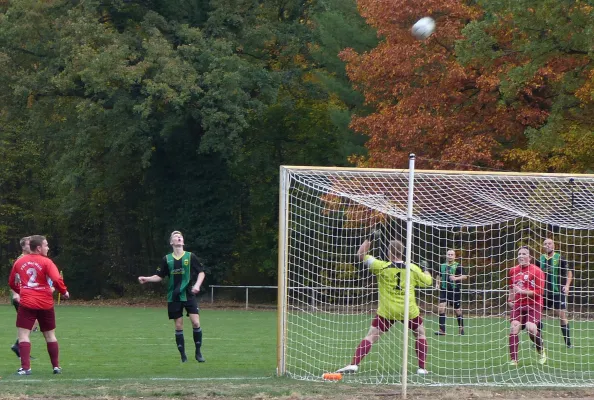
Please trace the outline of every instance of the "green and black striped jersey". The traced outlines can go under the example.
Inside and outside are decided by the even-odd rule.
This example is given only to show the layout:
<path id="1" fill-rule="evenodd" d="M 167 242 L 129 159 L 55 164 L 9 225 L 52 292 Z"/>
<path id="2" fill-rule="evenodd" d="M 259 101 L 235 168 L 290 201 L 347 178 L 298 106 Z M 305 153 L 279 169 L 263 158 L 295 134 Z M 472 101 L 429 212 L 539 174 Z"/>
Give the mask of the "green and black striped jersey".
<path id="1" fill-rule="evenodd" d="M 565 284 L 567 276 L 568 267 L 567 262 L 559 253 L 554 253 L 550 258 L 547 254 L 542 254 L 539 260 L 536 260 L 536 265 L 540 267 L 545 274 L 546 278 L 546 291 L 554 293 L 561 293 L 561 286 Z"/>
<path id="2" fill-rule="evenodd" d="M 186 301 L 194 295 L 191 291 L 192 286 L 196 283 L 199 273 L 205 271 L 197 256 L 190 252 L 185 252 L 177 259 L 173 253 L 167 254 L 162 260 L 162 264 L 157 270 L 156 274 L 162 278 L 169 277 L 167 300 L 169 302 Z"/>
<path id="3" fill-rule="evenodd" d="M 457 276 L 464 275 L 463 267 L 459 263 L 455 261 L 449 264 L 445 263 L 440 265 L 439 273 L 440 275 L 440 290 L 457 291 L 461 291 L 461 283 L 449 280 L 449 276 Z"/>

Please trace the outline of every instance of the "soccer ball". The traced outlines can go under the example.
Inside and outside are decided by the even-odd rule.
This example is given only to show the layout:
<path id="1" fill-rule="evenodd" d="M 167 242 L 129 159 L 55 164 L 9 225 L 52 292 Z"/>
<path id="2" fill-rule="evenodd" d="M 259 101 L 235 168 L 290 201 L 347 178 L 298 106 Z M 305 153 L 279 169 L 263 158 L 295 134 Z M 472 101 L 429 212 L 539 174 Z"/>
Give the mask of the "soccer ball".
<path id="1" fill-rule="evenodd" d="M 412 35 L 417 39 L 422 40 L 427 39 L 434 31 L 436 25 L 434 19 L 430 17 L 424 17 L 419 20 L 412 26 L 411 31 Z"/>

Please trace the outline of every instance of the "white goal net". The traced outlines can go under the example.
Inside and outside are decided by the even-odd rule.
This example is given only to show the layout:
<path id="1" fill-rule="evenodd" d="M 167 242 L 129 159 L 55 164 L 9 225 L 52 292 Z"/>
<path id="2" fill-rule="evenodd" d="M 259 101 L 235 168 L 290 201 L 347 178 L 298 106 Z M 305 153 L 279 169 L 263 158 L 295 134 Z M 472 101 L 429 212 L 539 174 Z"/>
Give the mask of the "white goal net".
<path id="1" fill-rule="evenodd" d="M 297 379 L 321 380 L 323 374 L 353 364 L 358 364 L 357 373 L 344 375 L 343 382 L 402 384 L 403 365 L 407 365 L 407 383 L 431 385 L 477 385 L 594 386 L 594 289 L 592 285 L 594 258 L 594 175 L 517 174 L 440 171 L 416 171 L 414 177 L 411 233 L 407 231 L 409 170 L 351 169 L 300 167 L 281 167 L 279 257 L 279 338 L 278 373 Z M 418 342 L 409 330 L 407 363 L 403 363 L 403 325 L 397 322 L 370 347 L 363 343 L 378 307 L 377 277 L 355 256 L 359 246 L 368 238 L 372 238 L 370 254 L 378 259 L 387 259 L 386 246 L 393 239 L 404 242 L 410 233 L 410 263 L 427 266 L 433 278 L 431 287 L 415 289 L 426 335 L 425 375 L 418 374 Z M 562 294 L 569 275 L 573 276 L 564 305 L 562 295 L 549 291 L 549 309 L 543 311 L 541 333 L 546 359 L 539 354 L 526 329 L 517 335 L 517 365 L 511 365 L 510 313 L 508 271 L 517 264 L 518 248 L 527 246 L 535 263 L 543 261 L 542 269 L 556 280 L 551 282 Z M 451 283 L 450 276 L 459 278 L 451 289 L 442 290 Z M 553 242 L 554 252 L 544 246 L 546 239 Z M 453 252 L 453 258 L 445 259 L 449 250 Z"/>

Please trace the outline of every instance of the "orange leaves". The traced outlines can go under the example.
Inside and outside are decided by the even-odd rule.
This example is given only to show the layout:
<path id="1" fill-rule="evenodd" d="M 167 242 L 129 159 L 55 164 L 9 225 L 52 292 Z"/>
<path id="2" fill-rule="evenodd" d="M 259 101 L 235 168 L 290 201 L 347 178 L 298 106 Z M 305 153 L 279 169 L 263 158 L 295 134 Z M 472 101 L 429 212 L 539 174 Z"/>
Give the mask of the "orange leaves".
<path id="1" fill-rule="evenodd" d="M 444 32 L 444 37 L 451 37 L 452 33 L 459 34 L 459 20 L 463 18 L 471 18 L 476 15 L 477 10 L 464 6 L 460 0 L 426 0 L 422 2 L 414 0 L 358 0 L 358 7 L 361 14 L 371 26 L 377 29 L 379 35 L 390 41 L 394 40 L 398 42 L 405 40 L 413 40 L 410 34 L 410 27 L 421 17 L 428 16 L 437 17 L 438 24 L 437 26 L 438 32 Z"/>
<path id="2" fill-rule="evenodd" d="M 356 202 L 347 201 L 344 197 L 333 194 L 323 194 L 320 198 L 323 204 L 323 215 L 329 215 L 340 211 L 344 212 L 343 220 L 345 228 L 353 228 L 370 227 L 380 223 L 385 223 L 388 216 L 381 211 Z M 370 179 L 365 182 L 366 187 L 362 188 L 369 191 L 371 196 L 375 196 L 381 199 L 381 204 L 386 204 L 390 201 L 389 199 L 377 194 L 385 189 L 385 181 L 378 177 L 377 180 Z M 339 192 L 343 186 L 347 192 L 352 191 L 353 183 L 347 179 L 342 180 L 340 177 L 334 177 L 333 182 L 333 188 Z"/>
<path id="3" fill-rule="evenodd" d="M 401 168 L 406 165 L 409 153 L 417 153 L 419 168 L 442 166 L 445 161 L 460 163 L 459 169 L 468 168 L 467 163 L 482 166 L 554 171 L 573 170 L 576 164 L 588 169 L 592 159 L 584 149 L 590 142 L 594 112 L 594 71 L 592 67 L 590 22 L 593 8 L 582 3 L 536 2 L 530 10 L 496 1 L 488 3 L 488 14 L 482 19 L 482 10 L 457 0 L 358 0 L 359 9 L 369 24 L 374 26 L 383 40 L 375 49 L 361 54 L 349 49 L 340 55 L 347 64 L 347 73 L 356 88 L 363 92 L 371 113 L 355 116 L 350 124 L 353 129 L 368 136 L 368 157 L 351 160 L 361 166 Z M 411 25 L 422 16 L 432 16 L 438 24 L 435 34 L 425 41 L 414 40 L 409 31 Z M 576 125 L 571 130 L 566 125 L 568 121 Z"/>
<path id="4" fill-rule="evenodd" d="M 27 97 L 27 108 L 29 108 L 29 109 L 33 107 L 35 100 L 35 96 L 31 91 Z"/>
<path id="5" fill-rule="evenodd" d="M 525 107 L 518 110 L 516 118 L 518 122 L 524 126 L 530 126 L 537 127 L 542 125 L 546 120 L 550 112 L 537 108 L 529 108 Z"/>
<path id="6" fill-rule="evenodd" d="M 588 104 L 594 102 L 594 69 L 589 71 L 588 76 L 583 85 L 576 92 L 576 97 L 581 100 L 584 104 Z"/>
<path id="7" fill-rule="evenodd" d="M 375 112 L 365 116 L 355 116 L 352 121 L 352 128 L 369 136 L 367 147 L 369 151 L 369 159 L 357 161 L 371 167 L 400 167 L 405 164 L 410 152 L 433 159 L 440 159 L 444 153 L 456 159 L 467 161 L 479 160 L 493 164 L 491 151 L 494 141 L 488 137 L 488 129 L 472 122 L 479 115 L 475 100 L 495 100 L 483 93 L 490 93 L 497 85 L 496 77 L 489 77 L 477 84 L 474 72 L 466 69 L 454 60 L 453 42 L 461 37 L 461 30 L 465 21 L 474 16 L 479 15 L 479 11 L 465 6 L 458 1 L 437 1 L 429 0 L 420 4 L 414 1 L 359 0 L 360 12 L 386 39 L 375 48 L 366 54 L 358 54 L 349 48 L 341 53 L 341 57 L 347 64 L 347 74 L 356 87 L 363 92 L 367 103 L 375 108 Z M 438 27 L 434 36 L 425 41 L 417 41 L 409 33 L 410 26 L 419 18 L 428 15 L 436 17 Z M 496 107 L 489 107 L 490 112 L 499 113 Z"/>
<path id="8" fill-rule="evenodd" d="M 531 76 L 521 70 L 531 59 L 514 49 L 511 43 L 518 34 L 511 14 L 501 16 L 503 24 L 499 29 L 495 25 L 485 28 L 496 41 L 483 47 L 487 60 L 477 57 L 464 66 L 457 60 L 454 43 L 463 38 L 462 30 L 469 21 L 482 15 L 480 9 L 467 6 L 459 1 L 428 0 L 421 3 L 410 0 L 359 0 L 358 5 L 362 14 L 384 39 L 375 49 L 360 55 L 350 48 L 342 52 L 341 57 L 347 64 L 347 74 L 357 89 L 363 92 L 367 103 L 374 111 L 367 115 L 354 115 L 351 126 L 354 130 L 367 135 L 368 158 L 356 159 L 358 166 L 400 168 L 406 164 L 409 152 L 420 156 L 420 167 L 432 167 L 441 165 L 441 160 L 495 167 L 502 167 L 506 160 L 502 156 L 509 147 L 526 145 L 524 130 L 528 127 L 539 127 L 547 121 L 551 104 L 550 83 L 560 80 L 567 69 L 580 64 L 580 57 L 574 57 L 569 66 L 565 63 L 566 57 L 551 60 L 543 65 Z M 416 41 L 409 33 L 410 25 L 419 18 L 428 15 L 434 17 L 438 23 L 436 33 L 426 41 Z M 528 77 L 525 81 L 514 80 L 513 76 L 505 81 L 505 99 L 502 93 L 502 77 L 507 77 L 512 70 L 518 78 Z M 583 98 L 594 89 L 594 74 L 590 84 L 582 89 Z"/>

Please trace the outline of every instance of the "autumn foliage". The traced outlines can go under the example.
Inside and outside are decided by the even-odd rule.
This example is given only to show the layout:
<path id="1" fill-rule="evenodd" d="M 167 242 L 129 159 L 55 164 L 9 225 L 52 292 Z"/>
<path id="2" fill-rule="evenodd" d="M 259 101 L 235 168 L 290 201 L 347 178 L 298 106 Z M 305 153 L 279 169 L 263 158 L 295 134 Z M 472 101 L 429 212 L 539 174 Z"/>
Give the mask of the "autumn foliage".
<path id="1" fill-rule="evenodd" d="M 357 88 L 364 93 L 366 102 L 373 111 L 366 115 L 355 115 L 351 125 L 353 129 L 369 136 L 367 157 L 356 160 L 359 166 L 401 168 L 406 165 L 409 153 L 418 155 L 421 168 L 473 169 L 470 165 L 497 168 L 521 168 L 540 156 L 537 151 L 521 152 L 528 147 L 527 128 L 539 129 L 547 122 L 558 85 L 567 73 L 582 67 L 589 61 L 581 54 L 549 54 L 536 65 L 530 52 L 516 50 L 523 40 L 529 42 L 510 15 L 499 14 L 497 24 L 485 25 L 484 29 L 490 42 L 484 43 L 481 38 L 465 43 L 465 34 L 473 34 L 462 29 L 473 21 L 484 19 L 483 9 L 455 0 L 429 0 L 421 2 L 410 0 L 358 0 L 358 6 L 361 13 L 383 39 L 374 50 L 361 54 L 346 48 L 340 55 L 346 63 L 348 76 Z M 436 32 L 426 41 L 414 40 L 409 30 L 413 23 L 423 16 L 432 16 L 437 22 Z M 592 92 L 584 87 L 581 94 L 584 101 L 591 101 L 583 92 Z M 512 73 L 522 75 L 515 81 L 509 77 Z M 542 166 L 532 165 L 531 169 L 542 169 Z"/>

